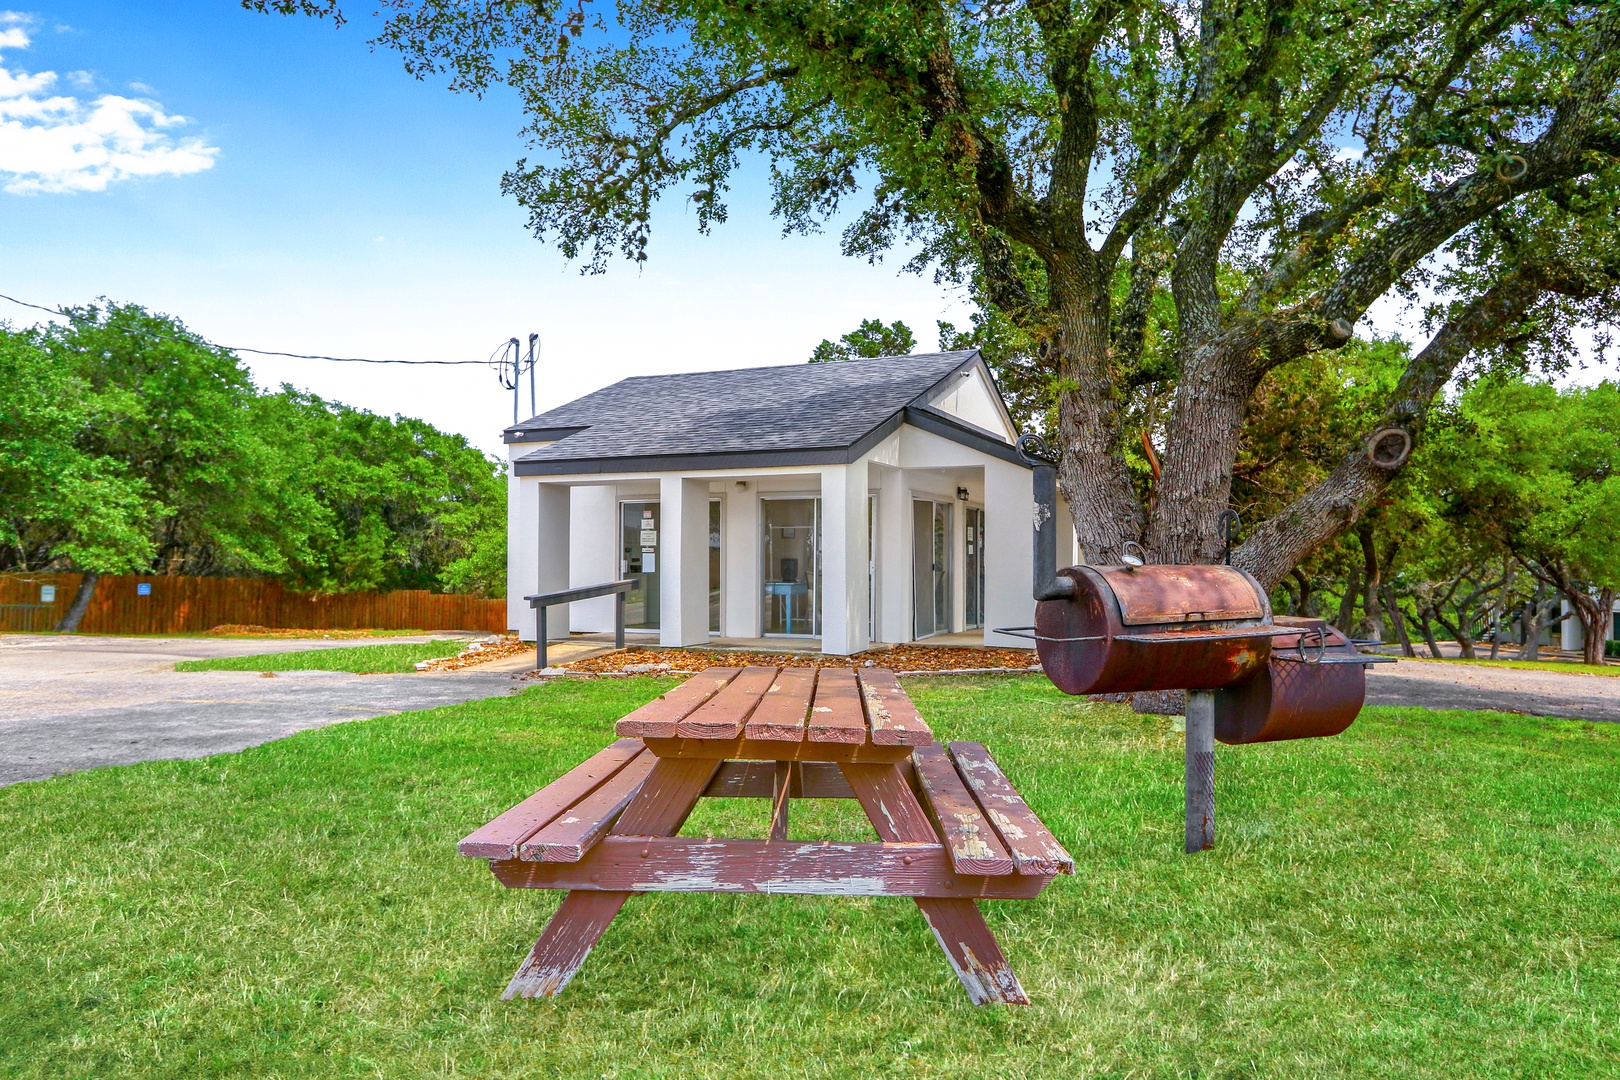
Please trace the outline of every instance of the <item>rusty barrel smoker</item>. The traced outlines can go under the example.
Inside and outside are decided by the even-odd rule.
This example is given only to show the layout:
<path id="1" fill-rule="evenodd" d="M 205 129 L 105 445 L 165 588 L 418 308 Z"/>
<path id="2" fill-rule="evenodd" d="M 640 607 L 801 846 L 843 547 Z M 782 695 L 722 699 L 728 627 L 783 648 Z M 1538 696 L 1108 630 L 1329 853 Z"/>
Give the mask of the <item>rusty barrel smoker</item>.
<path id="1" fill-rule="evenodd" d="M 1123 565 L 1056 568 L 1055 469 L 1039 438 L 1024 436 L 1018 448 L 1034 469 L 1036 621 L 1033 632 L 1042 669 L 1060 690 L 1077 695 L 1183 689 L 1188 691 L 1186 731 L 1186 851 L 1197 852 L 1213 845 L 1214 741 L 1240 744 L 1337 735 L 1357 716 L 1364 698 L 1366 664 L 1387 661 L 1360 653 L 1348 638 L 1319 619 L 1274 618 L 1265 589 L 1251 575 L 1228 565 L 1148 565 L 1135 544 L 1127 544 Z"/>

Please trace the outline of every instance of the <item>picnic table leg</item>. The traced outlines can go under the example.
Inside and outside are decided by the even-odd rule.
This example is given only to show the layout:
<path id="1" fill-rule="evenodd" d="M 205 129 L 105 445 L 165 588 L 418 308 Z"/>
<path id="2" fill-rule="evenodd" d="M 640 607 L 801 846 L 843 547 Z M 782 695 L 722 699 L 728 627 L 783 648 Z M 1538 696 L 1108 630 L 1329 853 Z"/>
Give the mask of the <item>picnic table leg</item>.
<path id="1" fill-rule="evenodd" d="M 786 761 L 777 761 L 775 765 L 773 784 L 773 794 L 772 811 L 769 836 L 771 840 L 786 840 L 788 823 L 788 801 L 794 773 L 794 763 Z"/>
<path id="2" fill-rule="evenodd" d="M 501 996 L 504 1001 L 517 997 L 556 996 L 575 975 L 631 893 L 627 891 L 570 891 Z M 671 836 L 677 833 L 721 764 L 717 759 L 660 759 L 610 832 L 619 835 Z"/>
<path id="3" fill-rule="evenodd" d="M 1029 1004 L 1027 997 L 973 899 L 913 898 L 973 1003 Z M 841 768 L 881 839 L 888 842 L 939 842 L 939 837 L 898 765 L 841 764 Z"/>

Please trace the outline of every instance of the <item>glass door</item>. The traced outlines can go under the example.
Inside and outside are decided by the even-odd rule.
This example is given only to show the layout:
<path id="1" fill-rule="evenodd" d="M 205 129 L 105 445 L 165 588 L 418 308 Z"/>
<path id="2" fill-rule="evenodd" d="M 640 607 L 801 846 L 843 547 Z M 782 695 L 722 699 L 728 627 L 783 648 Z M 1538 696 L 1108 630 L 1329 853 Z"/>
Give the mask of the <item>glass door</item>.
<path id="1" fill-rule="evenodd" d="M 761 500 L 763 528 L 762 632 L 767 635 L 817 636 L 820 632 L 820 591 L 819 498 L 779 498 Z"/>
<path id="2" fill-rule="evenodd" d="M 921 638 L 950 631 L 951 619 L 951 503 L 914 500 L 913 528 L 914 638 Z"/>
<path id="3" fill-rule="evenodd" d="M 709 605 L 709 630 L 712 635 L 719 635 L 721 631 L 722 590 L 722 543 L 721 500 L 712 498 L 709 503 L 708 533 Z"/>
<path id="4" fill-rule="evenodd" d="M 981 628 L 984 624 L 985 566 L 983 555 L 984 529 L 984 510 L 968 506 L 966 510 L 965 551 L 966 593 L 965 628 Z"/>
<path id="5" fill-rule="evenodd" d="M 659 537 L 660 529 L 660 510 L 657 502 L 621 502 L 621 577 L 636 582 L 626 597 L 626 627 L 640 629 L 657 629 L 660 625 Z"/>

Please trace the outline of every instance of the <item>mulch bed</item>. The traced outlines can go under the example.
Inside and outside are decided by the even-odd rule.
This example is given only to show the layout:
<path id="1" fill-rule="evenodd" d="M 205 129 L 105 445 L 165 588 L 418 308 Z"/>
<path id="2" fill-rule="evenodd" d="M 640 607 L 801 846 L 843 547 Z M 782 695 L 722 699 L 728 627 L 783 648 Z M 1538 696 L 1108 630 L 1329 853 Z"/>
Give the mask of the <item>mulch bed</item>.
<path id="1" fill-rule="evenodd" d="M 520 654 L 533 654 L 535 647 L 533 643 L 525 642 L 513 635 L 496 636 L 492 636 L 472 643 L 457 656 L 430 661 L 418 669 L 426 671 L 451 671 L 474 667 L 482 664 Z"/>
<path id="2" fill-rule="evenodd" d="M 360 629 L 308 629 L 272 628 L 251 624 L 222 624 L 205 631 L 207 636 L 242 636 L 297 639 L 373 639 L 386 644 L 387 638 L 379 638 L 375 631 Z"/>
<path id="3" fill-rule="evenodd" d="M 565 670 L 579 674 L 693 672 L 713 667 L 757 666 L 788 667 L 882 667 L 898 671 L 968 671 L 997 670 L 1025 671 L 1038 667 L 1032 650 L 967 647 L 933 647 L 922 645 L 903 645 L 846 657 L 811 654 L 648 648 L 631 648 L 560 665 Z"/>

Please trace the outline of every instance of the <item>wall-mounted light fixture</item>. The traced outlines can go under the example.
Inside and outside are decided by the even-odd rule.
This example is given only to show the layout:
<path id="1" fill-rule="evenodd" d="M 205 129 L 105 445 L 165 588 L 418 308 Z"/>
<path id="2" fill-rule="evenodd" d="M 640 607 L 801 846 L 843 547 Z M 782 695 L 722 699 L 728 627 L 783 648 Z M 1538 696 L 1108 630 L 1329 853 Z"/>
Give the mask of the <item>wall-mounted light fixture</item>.
<path id="1" fill-rule="evenodd" d="M 743 491 L 747 489 L 748 481 L 740 479 L 735 482 L 736 490 Z"/>
<path id="2" fill-rule="evenodd" d="M 956 490 L 957 498 L 962 501 L 967 501 L 969 497 L 969 490 L 965 487 L 958 487 Z"/>

